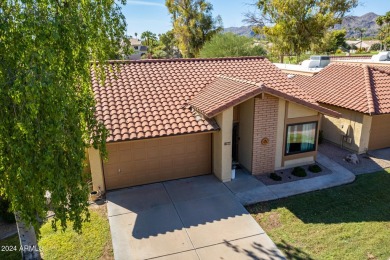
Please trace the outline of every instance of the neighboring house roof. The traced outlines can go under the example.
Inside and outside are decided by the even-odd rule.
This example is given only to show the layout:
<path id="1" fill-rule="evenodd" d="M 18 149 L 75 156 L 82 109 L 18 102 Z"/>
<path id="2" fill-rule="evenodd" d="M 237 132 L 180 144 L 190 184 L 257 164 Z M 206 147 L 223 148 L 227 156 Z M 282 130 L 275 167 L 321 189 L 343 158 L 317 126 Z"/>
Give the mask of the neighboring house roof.
<path id="1" fill-rule="evenodd" d="M 334 63 L 329 65 L 319 73 L 311 77 L 303 76 L 296 76 L 291 79 L 316 99 L 317 102 L 333 105 L 369 114 L 381 114 L 390 113 L 390 66 L 375 66 L 358 64 Z"/>
<path id="2" fill-rule="evenodd" d="M 378 40 L 371 40 L 367 41 L 363 41 L 364 44 L 370 48 L 373 47 L 371 46 L 375 44 L 379 44 L 382 43 Z"/>
<path id="3" fill-rule="evenodd" d="M 141 46 L 142 44 L 141 40 L 134 38 L 130 38 L 130 44 L 133 46 Z"/>
<path id="4" fill-rule="evenodd" d="M 109 131 L 108 142 L 115 141 L 134 140 L 138 139 L 204 132 L 218 130 L 218 126 L 214 120 L 201 117 L 187 103 L 192 99 L 203 89 L 216 80 L 217 74 L 247 80 L 274 90 L 305 104 L 309 105 L 316 110 L 335 115 L 340 114 L 321 107 L 281 71 L 265 58 L 259 57 L 240 57 L 238 58 L 186 59 L 125 61 L 111 61 L 105 69 L 106 73 L 106 85 L 102 86 L 99 79 L 92 70 L 92 81 L 93 89 L 97 103 L 97 116 L 104 124 Z"/>
<path id="5" fill-rule="evenodd" d="M 361 40 L 347 40 L 346 43 L 351 46 L 355 45 L 361 42 L 359 41 Z"/>
<path id="6" fill-rule="evenodd" d="M 378 43 L 380 44 L 381 42 L 378 40 L 372 40 L 362 41 L 358 40 L 354 41 L 352 40 L 347 40 L 346 43 L 351 46 L 355 45 L 356 47 L 360 47 L 360 42 L 362 47 L 363 48 L 371 48 L 372 45 Z"/>
<path id="7" fill-rule="evenodd" d="M 195 109 L 209 118 L 211 118 L 230 107 L 237 105 L 249 99 L 262 93 L 266 93 L 280 97 L 285 99 L 320 111 L 326 114 L 330 114 L 334 116 L 340 116 L 337 114 L 330 110 L 320 107 L 307 96 L 307 98 L 297 97 L 294 95 L 289 95 L 285 93 L 286 89 L 282 90 L 278 90 L 275 86 L 269 87 L 260 82 L 256 83 L 251 81 L 223 76 L 217 76 L 216 80 L 202 90 L 189 102 Z"/>

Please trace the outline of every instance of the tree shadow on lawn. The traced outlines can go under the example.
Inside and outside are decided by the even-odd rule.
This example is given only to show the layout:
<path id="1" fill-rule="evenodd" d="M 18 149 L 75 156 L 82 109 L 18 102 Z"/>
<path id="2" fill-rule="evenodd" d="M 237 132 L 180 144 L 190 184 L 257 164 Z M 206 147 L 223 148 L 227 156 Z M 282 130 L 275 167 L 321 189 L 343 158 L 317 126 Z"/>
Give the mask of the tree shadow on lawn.
<path id="1" fill-rule="evenodd" d="M 223 244 L 228 248 L 223 250 L 231 250 L 239 254 L 244 256 L 249 259 L 256 260 L 260 260 L 265 258 L 262 257 L 266 256 L 270 259 L 285 259 L 285 257 L 290 260 L 313 260 L 313 258 L 308 254 L 300 249 L 289 244 L 284 240 L 276 244 L 279 249 L 284 253 L 284 256 L 280 255 L 278 250 L 269 249 L 265 247 L 260 243 L 255 242 L 251 243 L 249 247 L 244 248 L 231 242 L 225 240 Z"/>
<path id="2" fill-rule="evenodd" d="M 310 255 L 300 249 L 289 244 L 284 240 L 280 241 L 282 242 L 276 244 L 279 249 L 284 253 L 287 259 L 292 260 L 314 260 Z"/>
<path id="3" fill-rule="evenodd" d="M 338 223 L 365 222 L 378 221 L 390 221 L 390 173 L 385 171 L 357 176 L 354 183 L 342 186 L 314 192 L 309 193 L 269 202 L 255 204 L 247 207 L 248 211 L 252 214 L 264 213 L 278 208 L 285 207 L 304 223 L 323 223 L 327 224 Z"/>

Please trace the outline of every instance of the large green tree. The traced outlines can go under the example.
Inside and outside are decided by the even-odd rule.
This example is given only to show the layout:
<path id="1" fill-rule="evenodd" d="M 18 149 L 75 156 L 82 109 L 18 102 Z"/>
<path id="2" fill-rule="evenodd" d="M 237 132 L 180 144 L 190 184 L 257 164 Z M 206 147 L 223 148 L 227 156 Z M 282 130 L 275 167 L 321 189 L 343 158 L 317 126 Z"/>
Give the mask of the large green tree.
<path id="1" fill-rule="evenodd" d="M 75 230 L 80 231 L 83 222 L 89 219 L 87 206 L 88 194 L 87 186 L 82 177 L 86 155 L 86 149 L 92 145 L 105 151 L 104 145 L 106 132 L 103 125 L 95 118 L 95 105 L 91 85 L 91 60 L 96 73 L 103 75 L 97 63 L 103 64 L 107 58 L 116 57 L 124 36 L 125 26 L 124 16 L 115 0 L 86 1 L 30 0 L 0 1 L 0 175 L 0 196 L 10 201 L 11 207 L 26 225 L 31 225 L 37 229 L 39 225 L 38 219 L 45 219 L 49 209 L 54 212 L 54 224 L 58 222 L 63 229 L 67 227 L 67 220 L 71 221 Z M 49 191 L 51 195 L 51 202 L 49 207 L 44 196 Z"/>
<path id="2" fill-rule="evenodd" d="M 384 46 L 384 49 L 387 50 L 387 45 L 389 45 L 390 43 L 390 11 L 385 13 L 385 15 L 377 17 L 376 22 L 380 27 L 380 29 L 378 33 L 378 37 L 381 41 Z"/>
<path id="3" fill-rule="evenodd" d="M 180 55 L 178 48 L 178 44 L 174 34 L 173 30 L 170 30 L 165 33 L 161 34 L 159 38 L 160 45 L 161 47 L 160 48 L 166 53 L 168 58 L 179 57 Z"/>
<path id="4" fill-rule="evenodd" d="M 235 34 L 231 33 L 222 33 L 214 36 L 210 41 L 206 42 L 201 51 L 200 52 L 200 57 L 204 58 L 219 57 L 229 57 L 252 56 L 256 56 L 265 55 L 266 53 L 264 49 L 254 41 L 254 39 L 243 36 L 239 36 Z"/>
<path id="5" fill-rule="evenodd" d="M 166 5 L 172 17 L 173 29 L 175 36 L 178 42 L 178 46 L 181 52 L 184 57 L 198 57 L 200 49 L 201 49 L 206 41 L 210 40 L 212 36 L 222 30 L 222 20 L 218 15 L 215 19 L 212 15 L 213 6 L 205 0 L 166 0 Z"/>
<path id="6" fill-rule="evenodd" d="M 340 48 L 347 49 L 347 45 L 345 39 L 346 33 L 346 29 L 341 29 L 343 30 L 334 30 L 328 31 L 325 35 L 321 40 L 317 42 L 312 44 L 311 50 L 315 52 L 316 53 L 333 53 L 338 49 Z"/>
<path id="7" fill-rule="evenodd" d="M 259 21 L 260 25 L 266 24 L 266 26 L 259 26 L 254 28 L 254 31 L 260 34 L 264 34 L 269 41 L 273 44 L 273 50 L 279 57 L 282 62 L 284 55 L 298 55 L 310 49 L 310 45 L 320 40 L 325 36 L 328 29 L 341 22 L 341 20 L 347 12 L 358 4 L 358 0 L 264 0 L 258 0 L 256 3 L 260 16 L 259 18 L 255 19 L 256 14 L 250 13 L 247 20 L 252 20 Z"/>

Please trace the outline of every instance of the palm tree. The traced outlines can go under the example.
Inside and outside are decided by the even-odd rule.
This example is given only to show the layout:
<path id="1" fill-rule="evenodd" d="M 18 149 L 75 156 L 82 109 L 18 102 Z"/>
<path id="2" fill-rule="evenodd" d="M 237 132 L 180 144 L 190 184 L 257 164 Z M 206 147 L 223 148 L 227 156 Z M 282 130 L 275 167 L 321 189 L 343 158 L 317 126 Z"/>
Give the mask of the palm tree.
<path id="1" fill-rule="evenodd" d="M 136 31 L 135 34 L 134 34 L 136 39 L 137 39 L 138 33 Z"/>
<path id="2" fill-rule="evenodd" d="M 146 31 L 141 34 L 141 39 L 143 40 L 143 44 L 145 44 L 148 48 L 150 51 L 148 52 L 150 52 L 152 48 L 154 43 L 157 41 L 157 35 L 149 31 Z"/>
<path id="3" fill-rule="evenodd" d="M 362 41 L 363 35 L 366 30 L 365 28 L 355 28 L 355 31 L 359 34 L 360 38 L 360 52 L 362 49 Z"/>
<path id="4" fill-rule="evenodd" d="M 376 22 L 381 28 L 378 34 L 379 38 L 381 41 L 381 48 L 383 43 L 384 45 L 385 50 L 387 49 L 387 45 L 386 43 L 388 39 L 390 36 L 390 11 L 388 12 L 386 12 L 386 14 L 382 16 L 377 17 Z"/>

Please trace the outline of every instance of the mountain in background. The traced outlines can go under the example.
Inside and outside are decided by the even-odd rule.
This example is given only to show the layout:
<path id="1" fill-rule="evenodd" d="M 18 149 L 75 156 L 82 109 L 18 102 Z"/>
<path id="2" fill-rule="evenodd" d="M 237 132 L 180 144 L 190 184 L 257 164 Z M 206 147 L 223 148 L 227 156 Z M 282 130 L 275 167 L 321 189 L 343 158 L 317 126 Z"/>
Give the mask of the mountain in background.
<path id="1" fill-rule="evenodd" d="M 256 37 L 255 33 L 251 30 L 252 26 L 248 25 L 250 26 L 233 27 L 229 27 L 224 29 L 224 33 L 226 33 L 230 32 L 241 36 L 252 37 Z"/>
<path id="2" fill-rule="evenodd" d="M 359 16 L 346 16 L 343 20 L 341 24 L 335 26 L 335 29 L 339 29 L 346 28 L 347 32 L 346 38 L 358 38 L 359 34 L 355 32 L 354 28 L 365 28 L 366 32 L 364 33 L 364 37 L 375 37 L 378 31 L 379 27 L 375 21 L 379 15 L 372 12 Z M 231 32 L 241 36 L 254 37 L 258 38 L 251 29 L 252 26 L 243 26 L 239 27 L 229 27 L 224 29 L 224 32 Z"/>
<path id="3" fill-rule="evenodd" d="M 376 19 L 379 15 L 376 14 L 372 12 L 359 16 L 346 16 L 343 20 L 341 24 L 335 26 L 335 29 L 340 29 L 344 28 L 348 31 L 346 37 L 349 38 L 358 38 L 359 34 L 355 32 L 354 28 L 365 28 L 366 32 L 364 33 L 363 37 L 374 37 L 377 35 L 379 27 L 376 23 Z"/>

